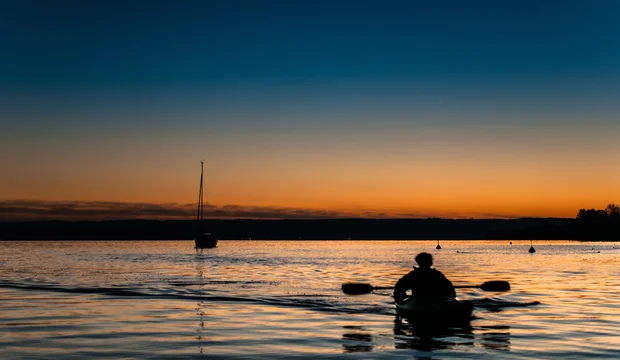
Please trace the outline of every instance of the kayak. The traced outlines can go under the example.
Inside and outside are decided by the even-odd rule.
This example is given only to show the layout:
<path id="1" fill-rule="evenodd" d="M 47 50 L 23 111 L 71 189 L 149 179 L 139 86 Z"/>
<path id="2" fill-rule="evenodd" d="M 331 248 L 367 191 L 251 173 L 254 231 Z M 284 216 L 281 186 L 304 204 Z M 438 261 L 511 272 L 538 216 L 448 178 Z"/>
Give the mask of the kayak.
<path id="1" fill-rule="evenodd" d="M 449 297 L 410 297 L 396 304 L 396 311 L 401 316 L 419 321 L 444 322 L 459 322 L 471 319 L 473 308 L 473 301 L 469 300 L 459 300 Z"/>

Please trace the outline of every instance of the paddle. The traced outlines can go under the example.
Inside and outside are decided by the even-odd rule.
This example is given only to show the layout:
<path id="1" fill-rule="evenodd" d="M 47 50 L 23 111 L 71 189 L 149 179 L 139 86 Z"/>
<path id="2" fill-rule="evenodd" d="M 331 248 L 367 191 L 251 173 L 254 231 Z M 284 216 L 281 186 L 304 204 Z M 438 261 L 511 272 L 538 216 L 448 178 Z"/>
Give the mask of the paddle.
<path id="1" fill-rule="evenodd" d="M 393 289 L 393 287 L 379 287 L 373 286 L 369 284 L 363 283 L 343 283 L 342 286 L 342 291 L 346 294 L 350 295 L 354 295 L 367 294 L 375 290 L 386 290 Z M 510 290 L 510 284 L 506 281 L 497 280 L 495 281 L 488 281 L 480 285 L 463 285 L 453 286 L 456 288 L 478 288 L 484 291 L 506 291 Z"/>

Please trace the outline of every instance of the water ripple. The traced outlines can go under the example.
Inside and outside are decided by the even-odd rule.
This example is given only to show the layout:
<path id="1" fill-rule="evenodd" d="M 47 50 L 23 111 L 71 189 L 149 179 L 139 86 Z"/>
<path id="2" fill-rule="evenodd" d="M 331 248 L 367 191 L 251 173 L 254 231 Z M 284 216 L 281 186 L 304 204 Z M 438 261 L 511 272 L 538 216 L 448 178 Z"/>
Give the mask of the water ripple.
<path id="1" fill-rule="evenodd" d="M 108 242 L 0 242 L 0 325 L 6 330 L 0 333 L 3 359 L 42 358 L 54 359 L 89 358 L 241 358 L 395 358 L 488 359 L 617 358 L 620 354 L 620 250 L 609 243 L 540 242 L 536 254 L 527 254 L 528 243 L 442 241 L 442 250 L 434 250 L 435 241 L 329 242 L 223 241 L 215 251 L 194 252 L 190 242 Z M 496 293 L 472 289 L 458 289 L 459 298 L 474 300 L 476 307 L 471 322 L 458 327 L 436 327 L 411 323 L 395 315 L 390 290 L 359 296 L 342 295 L 340 284 L 352 281 L 369 282 L 377 286 L 389 286 L 411 269 L 413 256 L 420 251 L 433 252 L 436 266 L 457 285 L 470 285 L 492 280 L 510 281 L 512 291 Z"/>

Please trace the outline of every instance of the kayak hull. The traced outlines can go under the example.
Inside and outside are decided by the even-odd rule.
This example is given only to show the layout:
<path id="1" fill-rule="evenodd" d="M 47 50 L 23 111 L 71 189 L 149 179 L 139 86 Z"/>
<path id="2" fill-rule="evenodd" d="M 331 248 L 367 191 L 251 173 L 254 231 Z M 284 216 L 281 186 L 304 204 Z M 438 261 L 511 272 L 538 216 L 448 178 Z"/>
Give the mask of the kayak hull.
<path id="1" fill-rule="evenodd" d="M 421 297 L 410 297 L 401 302 L 396 305 L 396 310 L 399 315 L 418 322 L 433 323 L 458 323 L 471 320 L 473 308 L 473 301 L 463 300 L 457 300 L 453 298 Z"/>

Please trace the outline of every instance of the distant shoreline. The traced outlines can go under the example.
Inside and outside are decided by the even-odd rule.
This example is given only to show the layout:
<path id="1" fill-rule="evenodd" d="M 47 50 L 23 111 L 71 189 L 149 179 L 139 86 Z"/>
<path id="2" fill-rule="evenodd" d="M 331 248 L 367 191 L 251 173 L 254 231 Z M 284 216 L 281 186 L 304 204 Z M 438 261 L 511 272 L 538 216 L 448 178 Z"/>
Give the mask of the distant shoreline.
<path id="1" fill-rule="evenodd" d="M 245 219 L 231 220 L 213 219 L 204 221 L 203 231 L 212 233 L 222 240 L 350 240 L 510 240 L 570 240 L 593 241 L 620 241 L 620 222 L 606 220 L 598 221 L 563 218 L 480 219 L 447 219 L 430 218 L 426 219 L 335 219 L 313 220 L 251 220 Z M 42 221 L 0 222 L 0 240 L 192 240 L 197 230 L 196 221 L 190 220 L 106 220 L 102 221 Z"/>
<path id="2" fill-rule="evenodd" d="M 336 219 L 314 220 L 204 220 L 204 230 L 216 234 L 221 240 L 349 240 L 464 240 L 618 240 L 598 238 L 585 239 L 570 235 L 576 233 L 569 228 L 575 219 L 561 218 L 526 218 L 509 220 L 505 219 L 430 219 Z M 192 240 L 196 231 L 196 222 L 191 220 L 107 220 L 103 221 L 42 221 L 0 222 L 0 240 Z"/>

